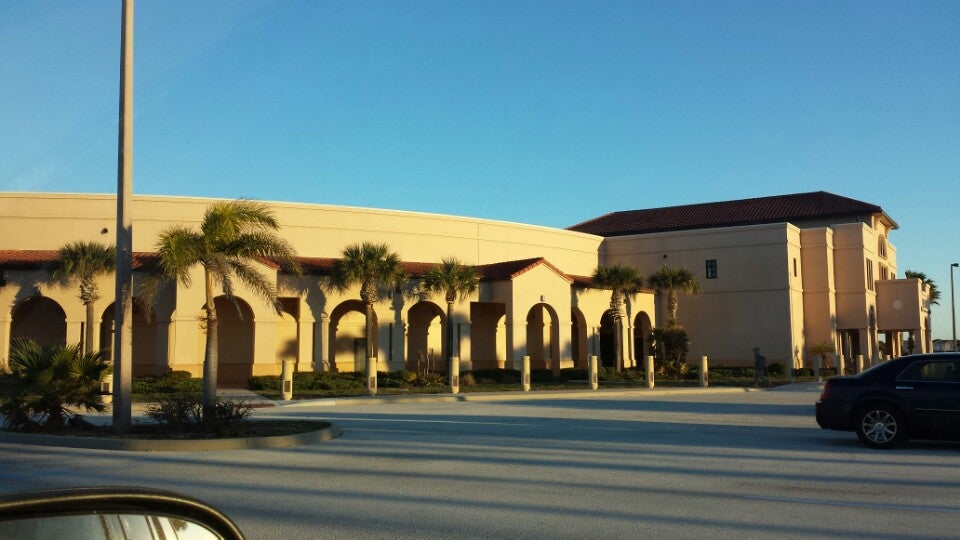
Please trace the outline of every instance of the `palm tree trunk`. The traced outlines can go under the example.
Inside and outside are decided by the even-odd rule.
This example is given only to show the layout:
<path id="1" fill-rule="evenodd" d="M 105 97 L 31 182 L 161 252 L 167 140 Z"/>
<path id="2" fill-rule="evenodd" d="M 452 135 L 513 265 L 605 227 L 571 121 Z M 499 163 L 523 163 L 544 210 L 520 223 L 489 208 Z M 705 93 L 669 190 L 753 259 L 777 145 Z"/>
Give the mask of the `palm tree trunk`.
<path id="1" fill-rule="evenodd" d="M 453 320 L 453 302 L 447 302 L 447 308 L 446 327 L 445 331 L 446 335 L 446 345 L 447 349 L 446 353 L 447 363 L 447 374 L 451 373 L 453 368 L 452 361 L 454 354 L 454 343 Z"/>
<path id="2" fill-rule="evenodd" d="M 667 298 L 668 320 L 668 324 L 671 326 L 675 326 L 679 324 L 677 315 L 678 313 L 678 293 L 672 289 L 668 291 Z"/>
<path id="3" fill-rule="evenodd" d="M 366 357 L 370 358 L 375 356 L 375 344 L 374 340 L 376 339 L 376 326 L 374 323 L 374 312 L 372 303 L 365 303 L 365 324 L 366 346 Z"/>
<path id="4" fill-rule="evenodd" d="M 203 385 L 202 396 L 203 418 L 205 422 L 210 423 L 215 420 L 216 397 L 219 355 L 218 346 L 218 322 L 213 293 L 213 278 L 211 273 L 205 269 L 206 293 L 206 344 L 203 371 Z"/>
<path id="5" fill-rule="evenodd" d="M 89 355 L 93 353 L 94 349 L 94 320 L 95 318 L 94 305 L 92 301 L 85 303 L 86 317 L 84 343 L 84 353 Z"/>

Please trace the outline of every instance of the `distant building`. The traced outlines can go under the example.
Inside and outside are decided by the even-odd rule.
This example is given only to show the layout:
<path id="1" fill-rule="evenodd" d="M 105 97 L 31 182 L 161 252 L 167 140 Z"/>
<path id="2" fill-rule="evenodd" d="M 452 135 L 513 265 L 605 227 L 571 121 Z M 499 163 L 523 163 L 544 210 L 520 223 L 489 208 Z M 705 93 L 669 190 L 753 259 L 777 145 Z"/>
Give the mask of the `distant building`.
<path id="1" fill-rule="evenodd" d="M 360 370 L 365 349 L 363 311 L 357 291 L 338 292 L 325 285 L 334 261 L 346 245 L 364 241 L 384 242 L 400 255 L 411 277 L 408 290 L 431 264 L 451 255 L 478 267 L 483 277 L 478 292 L 455 306 L 456 353 L 466 369 L 516 367 L 527 355 L 534 370 L 586 365 L 589 355 L 599 355 L 604 365 L 613 365 L 614 322 L 609 311 L 610 292 L 590 288 L 590 276 L 598 264 L 629 263 L 648 276 L 664 265 L 685 267 L 697 274 L 702 294 L 681 299 L 679 317 L 692 338 L 690 358 L 708 355 L 713 365 L 751 365 L 753 348 L 759 346 L 769 361 L 800 367 L 810 346 L 827 340 L 847 357 L 862 355 L 869 360 L 902 352 L 901 337 L 909 332 L 917 350 L 930 350 L 927 293 L 919 279 L 896 279 L 896 251 L 887 237 L 898 225 L 877 206 L 822 192 L 613 213 L 564 229 L 435 214 L 278 202 L 268 203 L 280 221 L 281 232 L 300 254 L 306 276 L 289 276 L 266 260 L 260 269 L 276 281 L 284 308 L 280 316 L 249 291 L 239 290 L 237 307 L 221 297 L 220 382 L 226 386 L 242 385 L 250 375 L 278 374 L 282 360 L 296 360 L 298 370 Z M 52 282 L 44 266 L 62 245 L 76 240 L 114 242 L 115 199 L 112 195 L 0 193 L 0 334 L 0 356 L 5 357 L 12 339 L 32 338 L 42 342 L 80 342 L 85 312 L 74 289 Z M 134 309 L 134 375 L 153 374 L 178 369 L 201 373 L 204 338 L 197 319 L 204 299 L 198 276 L 193 287 L 171 286 L 153 307 Z M 419 359 L 433 357 L 437 366 L 447 354 L 441 331 L 447 323 L 444 299 L 439 295 L 385 294 L 375 307 L 379 330 L 376 346 L 380 370 L 415 369 Z M 133 205 L 135 262 L 149 265 L 158 233 L 173 223 L 196 227 L 211 199 L 137 195 Z M 665 318 L 655 293 L 648 288 L 628 301 L 622 339 L 627 366 L 637 365 L 650 351 L 650 330 Z M 104 299 L 97 303 L 99 347 L 110 347 L 113 276 L 99 282 Z"/>

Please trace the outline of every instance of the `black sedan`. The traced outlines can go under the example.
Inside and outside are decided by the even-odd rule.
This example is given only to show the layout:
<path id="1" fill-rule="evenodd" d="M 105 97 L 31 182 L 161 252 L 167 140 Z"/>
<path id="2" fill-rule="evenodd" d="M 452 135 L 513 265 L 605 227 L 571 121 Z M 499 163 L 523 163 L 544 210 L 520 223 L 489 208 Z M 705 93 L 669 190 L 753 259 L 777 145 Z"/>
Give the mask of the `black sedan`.
<path id="1" fill-rule="evenodd" d="M 863 443 L 874 448 L 891 448 L 910 438 L 960 440 L 960 353 L 941 353 L 906 356 L 882 363 L 858 375 L 832 377 L 826 383 L 816 407 L 816 419 L 821 428 L 846 431 L 855 431 Z"/>

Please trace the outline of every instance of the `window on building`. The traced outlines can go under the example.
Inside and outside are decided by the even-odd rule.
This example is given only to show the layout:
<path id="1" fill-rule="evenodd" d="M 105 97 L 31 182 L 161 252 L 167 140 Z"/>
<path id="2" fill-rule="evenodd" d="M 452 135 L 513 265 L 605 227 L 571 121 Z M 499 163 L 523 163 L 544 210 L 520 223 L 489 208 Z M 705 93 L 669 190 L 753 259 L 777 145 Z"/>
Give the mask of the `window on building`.
<path id="1" fill-rule="evenodd" d="M 706 260 L 706 279 L 717 279 L 717 262 L 715 259 Z"/>
<path id="2" fill-rule="evenodd" d="M 872 261 L 868 260 L 866 262 L 866 285 L 867 289 L 873 291 L 874 289 L 874 279 L 873 266 Z"/>
<path id="3" fill-rule="evenodd" d="M 885 259 L 887 256 L 887 244 L 886 239 L 882 234 L 878 238 L 878 254 L 880 257 Z"/>
<path id="4" fill-rule="evenodd" d="M 885 280 L 890 279 L 890 275 L 888 267 L 884 265 L 880 265 L 880 278 L 881 280 Z"/>
<path id="5" fill-rule="evenodd" d="M 794 277 L 798 277 L 798 262 L 797 258 L 793 258 L 793 275 Z"/>

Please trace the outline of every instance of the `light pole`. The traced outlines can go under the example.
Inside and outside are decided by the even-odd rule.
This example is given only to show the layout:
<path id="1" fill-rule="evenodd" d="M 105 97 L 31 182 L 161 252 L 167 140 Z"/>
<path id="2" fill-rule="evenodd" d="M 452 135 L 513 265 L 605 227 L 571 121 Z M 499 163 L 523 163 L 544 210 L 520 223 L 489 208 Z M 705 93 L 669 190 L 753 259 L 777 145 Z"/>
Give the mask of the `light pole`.
<path id="1" fill-rule="evenodd" d="M 956 319 L 954 285 L 954 268 L 960 267 L 960 263 L 953 262 L 950 267 L 950 277 L 951 299 L 952 327 L 952 334 L 953 352 L 957 352 L 956 323 Z"/>

